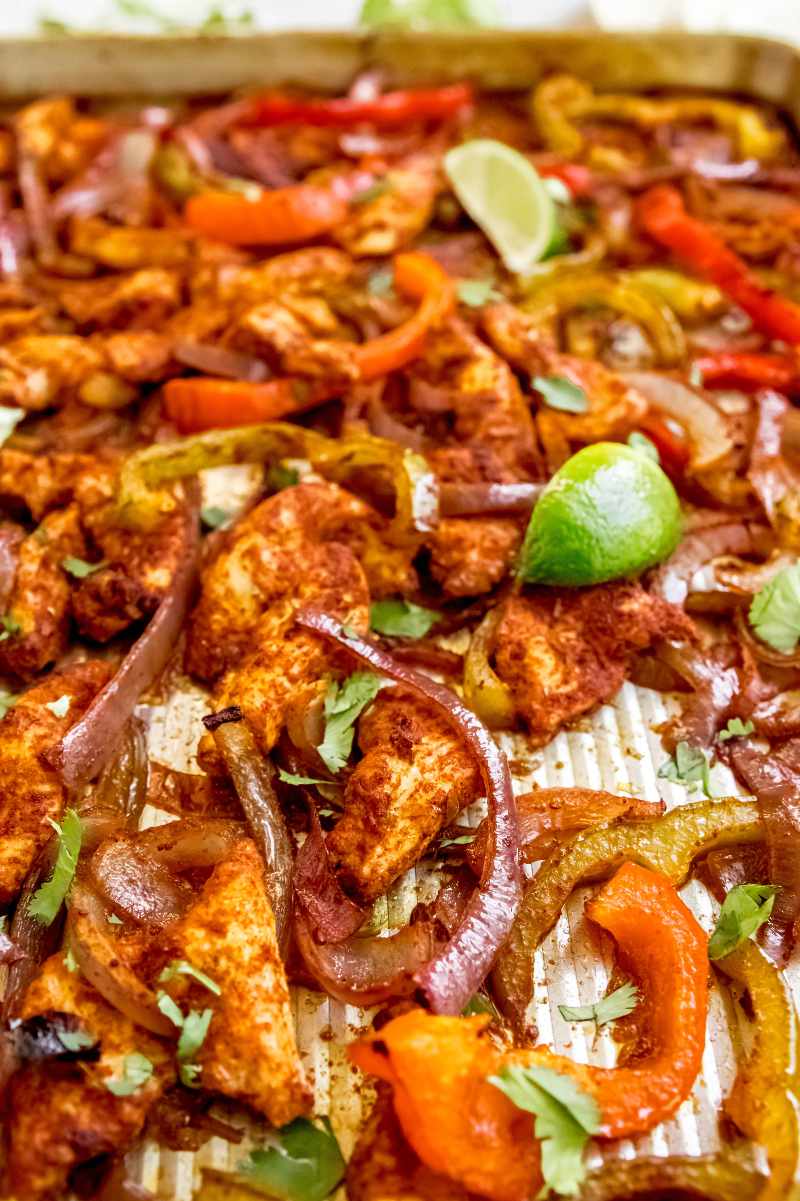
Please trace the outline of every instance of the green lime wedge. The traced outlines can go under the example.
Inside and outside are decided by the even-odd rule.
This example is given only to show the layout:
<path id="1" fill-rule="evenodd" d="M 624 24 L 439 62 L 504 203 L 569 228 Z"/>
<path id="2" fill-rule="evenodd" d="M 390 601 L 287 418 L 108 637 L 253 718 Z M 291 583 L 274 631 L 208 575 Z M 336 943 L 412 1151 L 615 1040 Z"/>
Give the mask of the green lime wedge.
<path id="1" fill-rule="evenodd" d="M 557 236 L 559 227 L 555 202 L 535 168 L 521 153 L 502 143 L 491 139 L 475 139 L 448 151 L 444 159 L 445 171 L 462 206 L 491 241 L 509 271 L 522 275 L 529 274 L 545 254 Z"/>
<path id="2" fill-rule="evenodd" d="M 666 558 L 673 551 L 681 537 L 681 515 L 678 497 L 668 477 L 652 458 L 624 445 L 607 442 L 591 445 L 577 452 L 556 472 L 544 490 L 531 516 L 521 554 L 519 574 L 526 582 L 563 586 L 582 586 L 635 575 Z"/>

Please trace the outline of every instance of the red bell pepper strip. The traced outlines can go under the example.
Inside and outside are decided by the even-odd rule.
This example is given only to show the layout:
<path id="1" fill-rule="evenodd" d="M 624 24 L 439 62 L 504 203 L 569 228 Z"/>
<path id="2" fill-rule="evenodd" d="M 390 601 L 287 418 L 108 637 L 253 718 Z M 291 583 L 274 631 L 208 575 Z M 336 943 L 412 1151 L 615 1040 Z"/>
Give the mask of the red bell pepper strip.
<path id="1" fill-rule="evenodd" d="M 694 366 L 698 368 L 705 384 L 748 391 L 766 388 L 790 394 L 800 392 L 800 361 L 788 356 L 741 352 L 719 352 L 694 359 Z"/>
<path id="2" fill-rule="evenodd" d="M 563 162 L 555 162 L 544 164 L 536 164 L 536 168 L 539 175 L 545 178 L 552 178 L 560 180 L 569 190 L 573 198 L 580 198 L 589 195 L 592 189 L 593 179 L 590 169 L 582 164 Z"/>
<path id="3" fill-rule="evenodd" d="M 392 91 L 368 100 L 345 98 L 311 98 L 293 97 L 277 92 L 267 93 L 255 98 L 246 123 L 260 125 L 305 124 L 320 126 L 346 127 L 364 123 L 385 127 L 421 120 L 444 119 L 457 115 L 473 103 L 475 90 L 468 84 L 461 83 L 437 88 Z"/>
<path id="4" fill-rule="evenodd" d="M 333 189 L 304 184 L 300 184 L 263 192 L 259 199 L 251 200 L 241 195 L 219 191 L 202 192 L 189 198 L 184 209 L 184 215 L 189 225 L 205 236 L 233 244 L 286 245 L 304 242 L 328 232 L 344 220 L 349 210 L 346 198 Z"/>
<path id="5" fill-rule="evenodd" d="M 417 1008 L 385 1024 L 375 1035 L 352 1044 L 349 1055 L 358 1066 L 392 1084 L 394 1109 L 404 1134 L 416 1153 L 430 1168 L 495 1201 L 526 1201 L 541 1181 L 532 1117 L 518 1108 L 487 1079 L 511 1065 L 540 1065 L 572 1077 L 597 1103 L 601 1117 L 600 1137 L 613 1138 L 643 1133 L 671 1115 L 690 1092 L 701 1066 L 705 1037 L 708 991 L 707 937 L 666 876 L 627 861 L 587 906 L 587 916 L 612 935 L 641 989 L 640 1016 L 645 1055 L 629 1066 L 607 1069 L 578 1064 L 545 1048 L 501 1050 L 483 1034 L 488 1018 L 440 1018 Z"/>
<path id="6" fill-rule="evenodd" d="M 710 280 L 750 316 L 754 324 L 770 337 L 800 346 L 800 306 L 762 285 L 743 260 L 737 256 L 709 226 L 689 214 L 679 191 L 670 185 L 657 185 L 641 196 L 637 205 L 638 218 L 644 230 L 652 239 L 671 250 L 680 259 L 702 276 Z"/>
<path id="7" fill-rule="evenodd" d="M 403 296 L 420 302 L 416 311 L 406 322 L 356 348 L 355 357 L 362 381 L 373 380 L 403 366 L 418 356 L 423 348 L 430 328 L 439 322 L 454 307 L 455 297 L 453 284 L 446 272 L 431 256 L 423 252 L 407 252 L 396 255 L 394 261 L 394 278 L 396 290 Z"/>
<path id="8" fill-rule="evenodd" d="M 665 421 L 652 412 L 648 412 L 638 421 L 638 427 L 656 446 L 662 466 L 667 473 L 673 476 L 680 475 L 684 472 L 691 458 L 691 449 L 688 441 L 673 433 Z"/>
<path id="9" fill-rule="evenodd" d="M 166 415 L 183 435 L 206 431 L 279 420 L 314 407 L 335 393 L 329 388 L 310 384 L 304 380 L 284 378 L 258 383 L 210 377 L 190 377 L 170 380 L 164 385 L 164 407 Z"/>

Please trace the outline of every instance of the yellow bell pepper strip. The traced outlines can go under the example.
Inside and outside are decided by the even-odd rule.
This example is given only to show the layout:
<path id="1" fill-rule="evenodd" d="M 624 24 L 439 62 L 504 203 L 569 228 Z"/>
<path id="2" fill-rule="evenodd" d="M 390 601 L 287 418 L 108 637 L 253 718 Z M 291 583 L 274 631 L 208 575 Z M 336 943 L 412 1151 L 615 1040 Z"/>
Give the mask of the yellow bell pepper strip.
<path id="1" fill-rule="evenodd" d="M 492 974 L 493 994 L 502 1013 L 508 1018 L 518 1035 L 525 1035 L 525 1012 L 532 997 L 532 955 L 554 924 L 573 890 L 582 883 L 609 875 L 624 859 L 639 863 L 666 876 L 676 886 L 687 877 L 694 859 L 703 851 L 734 843 L 762 841 L 764 835 L 755 801 L 731 797 L 681 806 L 653 821 L 620 823 L 581 832 L 550 856 L 526 889 L 517 921 L 497 960 Z"/>
<path id="2" fill-rule="evenodd" d="M 571 158 L 578 157 L 584 149 L 584 138 L 576 122 L 588 118 L 607 118 L 615 122 L 628 122 L 646 130 L 673 123 L 711 122 L 735 138 L 738 152 L 745 158 L 764 160 L 775 157 L 785 143 L 784 131 L 769 126 L 756 108 L 741 103 L 713 98 L 653 98 L 612 93 L 596 94 L 588 84 L 567 74 L 552 75 L 537 86 L 531 98 L 532 116 L 547 146 L 556 153 Z"/>
<path id="3" fill-rule="evenodd" d="M 438 494 L 436 480 L 423 457 L 393 442 L 366 434 L 337 440 L 297 425 L 276 422 L 224 430 L 216 430 L 167 443 L 156 443 L 128 457 L 121 467 L 116 488 L 116 516 L 119 524 L 130 528 L 147 529 L 157 524 L 165 512 L 172 511 L 178 503 L 167 486 L 209 468 L 247 462 L 274 463 L 286 458 L 305 458 L 324 476 L 342 484 L 352 473 L 373 470 L 388 474 L 395 490 L 395 514 L 386 536 L 399 545 L 413 544 L 438 521 Z"/>
<path id="4" fill-rule="evenodd" d="M 299 184 L 265 191 L 256 199 L 221 191 L 206 191 L 188 198 L 183 214 L 189 226 L 204 236 L 235 245 L 292 245 L 305 242 L 328 232 L 343 222 L 349 211 L 347 200 L 334 189 L 307 184 Z"/>
<path id="5" fill-rule="evenodd" d="M 301 413 L 320 404 L 335 394 L 334 390 L 301 379 L 281 378 L 259 383 L 221 378 L 197 376 L 168 380 L 163 389 L 165 414 L 181 434 L 191 434 L 213 429 L 221 429 L 276 420 Z"/>
<path id="6" fill-rule="evenodd" d="M 397 254 L 394 259 L 394 281 L 396 289 L 402 296 L 419 302 L 419 306 L 413 315 L 399 326 L 355 348 L 355 359 L 361 379 L 366 381 L 376 379 L 407 364 L 419 355 L 423 349 L 429 330 L 440 322 L 455 306 L 455 288 L 448 275 L 432 256 L 420 251 Z"/>
<path id="7" fill-rule="evenodd" d="M 501 614 L 501 607 L 494 607 L 478 626 L 472 636 L 464 660 L 463 693 L 465 702 L 489 729 L 508 728 L 514 724 L 515 707 L 511 691 L 491 667 L 490 661 L 496 630 Z"/>
<path id="8" fill-rule="evenodd" d="M 637 202 L 637 213 L 642 227 L 652 239 L 668 249 L 702 276 L 710 280 L 747 313 L 758 328 L 772 338 L 782 340 L 792 345 L 800 345 L 800 305 L 764 287 L 743 260 L 738 257 L 707 224 L 688 214 L 680 191 L 669 185 L 658 185 L 642 195 Z"/>
<path id="9" fill-rule="evenodd" d="M 580 1201 L 619 1201 L 621 1197 L 631 1201 L 636 1197 L 648 1198 L 685 1195 L 708 1201 L 756 1201 L 765 1183 L 765 1178 L 756 1165 L 754 1149 L 746 1140 L 739 1140 L 731 1145 L 726 1144 L 712 1156 L 657 1156 L 628 1159 L 609 1158 L 588 1173 L 581 1186 Z"/>
<path id="10" fill-rule="evenodd" d="M 551 324 L 572 310 L 579 308 L 601 306 L 609 308 L 631 319 L 645 331 L 663 366 L 671 366 L 682 361 L 687 353 L 682 329 L 671 308 L 654 293 L 636 283 L 610 273 L 592 272 L 561 274 L 535 285 L 520 307 L 539 324 Z"/>
<path id="11" fill-rule="evenodd" d="M 800 1026 L 786 982 L 754 941 L 746 940 L 726 957 L 713 962 L 714 968 L 746 989 L 754 1015 L 754 1040 L 751 1050 L 739 1068 L 731 1093 L 724 1103 L 725 1111 L 739 1129 L 766 1150 L 769 1166 L 769 1180 L 763 1191 L 757 1193 L 758 1201 L 778 1201 L 798 1195 L 792 1188 L 800 1157 L 800 1077 L 797 1060 Z"/>
<path id="12" fill-rule="evenodd" d="M 712 284 L 700 282 L 680 272 L 665 268 L 653 267 L 634 270 L 621 273 L 620 278 L 642 287 L 668 305 L 679 318 L 690 321 L 700 321 L 722 310 L 726 303 L 722 292 Z"/>
<path id="13" fill-rule="evenodd" d="M 632 1065 L 607 1069 L 576 1063 L 545 1048 L 501 1051 L 482 1036 L 486 1018 L 446 1019 L 415 1010 L 391 1021 L 374 1036 L 351 1046 L 351 1058 L 362 1068 L 393 1084 L 395 1111 L 404 1134 L 420 1158 L 434 1170 L 495 1201 L 522 1201 L 535 1194 L 540 1174 L 532 1119 L 510 1105 L 504 1091 L 495 1098 L 489 1090 L 506 1067 L 538 1066 L 572 1078 L 595 1102 L 600 1114 L 599 1137 L 612 1138 L 644 1132 L 671 1114 L 690 1092 L 701 1065 L 705 1036 L 708 984 L 707 937 L 665 876 L 626 862 L 586 907 L 589 919 L 610 933 L 641 984 L 645 1021 L 642 1041 L 648 1051 Z"/>

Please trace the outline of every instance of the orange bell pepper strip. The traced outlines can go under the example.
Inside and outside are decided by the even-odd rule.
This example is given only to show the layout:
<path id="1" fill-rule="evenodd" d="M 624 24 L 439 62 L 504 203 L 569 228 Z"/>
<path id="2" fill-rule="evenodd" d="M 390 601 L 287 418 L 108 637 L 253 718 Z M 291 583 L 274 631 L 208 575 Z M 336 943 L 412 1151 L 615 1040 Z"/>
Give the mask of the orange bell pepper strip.
<path id="1" fill-rule="evenodd" d="M 344 221 L 349 209 L 347 201 L 341 192 L 307 183 L 264 191 L 258 199 L 251 200 L 242 195 L 219 191 L 202 192 L 189 198 L 185 205 L 184 216 L 188 224 L 202 235 L 228 243 L 240 245 L 289 245 L 305 242 L 328 232 Z"/>
<path id="2" fill-rule="evenodd" d="M 756 326 L 770 337 L 795 345 L 800 344 L 800 306 L 762 285 L 743 260 L 706 224 L 690 215 L 686 209 L 681 194 L 675 187 L 665 184 L 650 188 L 637 202 L 637 214 L 642 227 L 652 239 L 670 250 L 682 261 L 712 282 L 749 315 Z"/>
<path id="3" fill-rule="evenodd" d="M 438 323 L 453 309 L 455 301 L 454 286 L 448 275 L 433 257 L 422 251 L 399 253 L 394 259 L 394 280 L 397 291 L 406 298 L 419 301 L 419 305 L 412 317 L 394 329 L 363 344 L 356 349 L 355 359 L 362 380 L 367 381 L 376 379 L 407 364 L 422 353 L 429 330 Z"/>
<path id="4" fill-rule="evenodd" d="M 642 1042 L 649 1053 L 632 1066 L 607 1069 L 579 1064 L 544 1047 L 500 1052 L 484 1035 L 488 1018 L 446 1018 L 416 1009 L 389 1022 L 375 1035 L 350 1046 L 352 1062 L 393 1085 L 395 1110 L 403 1133 L 419 1157 L 432 1169 L 495 1201 L 527 1201 L 540 1182 L 539 1155 L 531 1116 L 516 1109 L 486 1078 L 511 1065 L 541 1065 L 571 1077 L 596 1100 L 601 1116 L 600 1137 L 615 1138 L 643 1133 L 671 1115 L 689 1094 L 701 1066 L 706 1027 L 708 984 L 707 937 L 665 876 L 632 863 L 625 863 L 587 906 L 587 917 L 610 933 L 641 989 Z"/>
<path id="5" fill-rule="evenodd" d="M 333 394 L 331 389 L 313 385 L 303 380 L 283 378 L 257 383 L 210 377 L 190 377 L 168 380 L 163 389 L 165 414 L 183 435 L 279 420 L 315 407 Z"/>

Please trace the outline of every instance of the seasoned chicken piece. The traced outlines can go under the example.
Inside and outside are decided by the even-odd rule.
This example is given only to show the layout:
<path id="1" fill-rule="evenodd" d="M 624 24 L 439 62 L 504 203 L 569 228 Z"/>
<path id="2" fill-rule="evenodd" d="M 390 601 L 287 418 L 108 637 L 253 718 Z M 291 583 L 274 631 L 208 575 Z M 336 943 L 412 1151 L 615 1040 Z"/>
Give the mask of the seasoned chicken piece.
<path id="1" fill-rule="evenodd" d="M 106 360 L 102 348 L 86 339 L 75 335 L 30 335 L 15 339 L 0 350 L 0 403 L 13 405 L 34 411 L 45 409 L 66 393 L 75 392 L 93 375 L 106 369 Z"/>
<path id="2" fill-rule="evenodd" d="M 14 511 L 27 510 L 36 521 L 40 520 L 50 509 L 67 504 L 73 497 L 76 480 L 79 475 L 93 466 L 95 459 L 92 455 L 64 452 L 36 455 L 5 448 L 0 451 L 0 501 L 4 504 L 10 504 Z"/>
<path id="3" fill-rule="evenodd" d="M 122 325 L 139 329 L 160 326 L 181 304 L 181 280 L 178 272 L 159 268 L 152 268 L 85 281 L 59 280 L 52 288 L 63 310 L 81 327 L 100 329 Z"/>
<path id="4" fill-rule="evenodd" d="M 355 344 L 350 340 L 315 336 L 319 323 L 319 309 L 327 310 L 327 305 L 317 297 L 302 305 L 297 300 L 290 305 L 274 301 L 266 302 L 246 312 L 236 327 L 235 337 L 236 344 L 265 356 L 279 374 L 308 376 L 323 379 L 331 385 L 343 385 L 358 377 Z M 323 330 L 327 333 L 334 332 L 337 324 L 334 317 L 334 330 Z"/>
<path id="5" fill-rule="evenodd" d="M 70 246 L 73 252 L 116 270 L 135 270 L 143 268 L 174 267 L 183 265 L 190 258 L 191 236 L 187 231 L 177 228 L 137 228 L 112 225 L 99 218 L 74 218 L 70 227 Z"/>
<path id="6" fill-rule="evenodd" d="M 509 482 L 541 478 L 542 470 L 536 434 L 529 409 L 510 367 L 463 324 L 455 320 L 429 339 L 424 357 L 415 372 L 429 383 L 451 389 L 454 397 L 453 445 L 446 445 L 431 452 L 427 458 L 442 481 Z M 488 591 L 508 573 L 521 541 L 523 522 L 509 517 L 445 518 L 426 541 L 431 553 L 430 572 L 448 594 L 459 596 L 477 595 Z"/>
<path id="7" fill-rule="evenodd" d="M 309 247 L 272 257 L 256 264 L 244 265 L 225 263 L 217 267 L 215 291 L 216 298 L 231 309 L 248 309 L 267 301 L 305 295 L 334 294 L 347 284 L 353 268 L 352 259 L 341 251 L 327 247 Z"/>
<path id="8" fill-rule="evenodd" d="M 349 778 L 343 797 L 344 814 L 327 839 L 329 853 L 344 882 L 369 901 L 385 892 L 392 882 L 418 860 L 444 825 L 481 794 L 481 778 L 475 759 L 449 727 L 435 712 L 414 698 L 391 691 L 380 694 L 359 721 L 358 744 L 364 755 Z"/>
<path id="9" fill-rule="evenodd" d="M 47 819 L 58 820 L 65 805 L 66 795 L 57 773 L 46 764 L 42 753 L 53 747 L 80 717 L 112 673 L 112 665 L 99 661 L 87 661 L 53 673 L 20 697 L 0 724 L 0 904 L 5 905 L 15 897 L 36 854 L 53 832 Z M 63 717 L 45 707 L 66 696 L 71 700 Z"/>
<path id="10" fill-rule="evenodd" d="M 391 1086 L 378 1082 L 375 1103 L 361 1131 L 348 1164 L 346 1183 L 348 1201 L 479 1201 L 476 1195 L 467 1193 L 460 1184 L 434 1173 L 421 1162 L 405 1139 L 394 1111 Z"/>
<path id="11" fill-rule="evenodd" d="M 174 336 L 150 330 L 138 330 L 105 335 L 102 345 L 109 369 L 124 380 L 135 383 L 145 381 L 159 381 L 166 376 L 173 365 L 172 354 Z M 84 396 L 85 403 L 91 403 L 90 399 Z"/>
<path id="12" fill-rule="evenodd" d="M 543 589 L 512 597 L 504 603 L 496 635 L 496 672 L 510 688 L 518 713 L 529 728 L 532 745 L 544 745 L 565 724 L 612 698 L 624 681 L 631 655 L 659 639 L 690 640 L 695 637 L 694 625 L 681 609 L 648 594 L 636 583 L 621 582 L 574 590 Z"/>
<path id="13" fill-rule="evenodd" d="M 315 584 L 309 577 L 309 564 L 324 562 L 324 557 L 312 553 L 313 544 L 336 542 L 348 546 L 361 559 L 374 595 L 412 590 L 416 582 L 408 550 L 391 547 L 381 538 L 386 523 L 370 506 L 338 486 L 328 483 L 307 483 L 285 489 L 259 504 L 228 533 L 221 551 L 203 573 L 200 599 L 189 620 L 186 664 L 191 674 L 210 681 L 254 647 L 253 630 L 265 608 L 294 596 L 301 588 L 307 604 L 313 597 Z M 344 571 L 352 596 L 355 607 L 368 603 L 361 574 L 340 556 L 332 567 Z M 329 588 L 328 580 L 320 581 L 321 588 Z"/>
<path id="14" fill-rule="evenodd" d="M 54 1012 L 75 1015 L 87 1033 L 100 1041 L 100 1058 L 96 1061 L 33 1063 L 16 1072 L 9 1085 L 6 1128 L 8 1181 L 14 1201 L 58 1201 L 67 1194 L 67 1178 L 73 1167 L 102 1155 L 123 1153 L 141 1132 L 148 1110 L 174 1078 L 171 1048 L 112 1008 L 79 973 L 68 971 L 61 952 L 46 961 L 28 989 L 19 1017 L 25 1019 Z M 142 1055 L 153 1067 L 151 1077 L 127 1096 L 117 1096 L 107 1087 L 109 1080 L 123 1080 L 126 1055 Z"/>
<path id="15" fill-rule="evenodd" d="M 515 306 L 497 303 L 486 308 L 482 316 L 483 329 L 494 347 L 518 370 L 528 375 L 553 375 L 566 378 L 584 391 L 589 402 L 588 410 L 580 413 L 563 412 L 542 406 L 537 417 L 538 428 L 548 453 L 548 462 L 552 470 L 561 464 L 555 459 L 568 457 L 570 442 L 588 443 L 627 435 L 647 411 L 648 405 L 644 397 L 621 377 L 599 362 L 560 353 L 546 336 Z M 566 454 L 558 445 L 565 445 Z"/>
<path id="16" fill-rule="evenodd" d="M 203 1088 L 246 1103 L 279 1127 L 310 1111 L 313 1099 L 300 1062 L 292 1020 L 288 986 L 278 946 L 273 913 L 265 891 L 263 865 L 253 841 L 243 838 L 234 845 L 229 855 L 214 869 L 199 897 L 182 919 L 165 931 L 164 939 L 170 958 L 183 959 L 210 976 L 220 990 L 218 996 L 182 975 L 167 986 L 180 1006 L 213 1009 L 209 1030 L 195 1061 L 201 1068 L 199 1082 Z"/>
<path id="17" fill-rule="evenodd" d="M 15 115 L 14 122 L 21 154 L 40 161 L 45 178 L 58 182 L 68 179 L 84 168 L 99 150 L 108 137 L 109 127 L 103 120 L 77 113 L 72 98 L 55 96 L 33 102 Z"/>
<path id="18" fill-rule="evenodd" d="M 285 556 L 285 571 L 281 580 L 283 595 L 277 595 L 245 639 L 254 649 L 228 670 L 215 687 L 213 695 L 216 710 L 235 704 L 241 708 L 264 752 L 272 749 L 285 723 L 289 706 L 305 686 L 331 673 L 337 660 L 336 654 L 316 635 L 294 626 L 295 612 L 311 603 L 338 617 L 345 624 L 365 634 L 369 625 L 369 594 L 361 566 L 347 547 L 337 543 L 306 544 Z M 198 756 L 199 763 L 209 775 L 220 775 L 213 738 L 207 734 L 201 741 Z"/>
<path id="19" fill-rule="evenodd" d="M 438 156 L 421 150 L 401 161 L 388 172 L 385 179 L 387 189 L 373 199 L 352 205 L 351 213 L 332 233 L 331 238 L 356 257 L 389 255 L 409 245 L 428 225 L 436 198 L 442 186 Z"/>
<path id="20" fill-rule="evenodd" d="M 61 564 L 66 556 L 83 557 L 86 549 L 76 506 L 72 505 L 65 509 L 51 512 L 19 547 L 13 585 L 4 616 L 3 638 L 0 642 L 0 674 L 9 674 L 28 680 L 67 650 L 69 629 L 70 583 Z"/>

